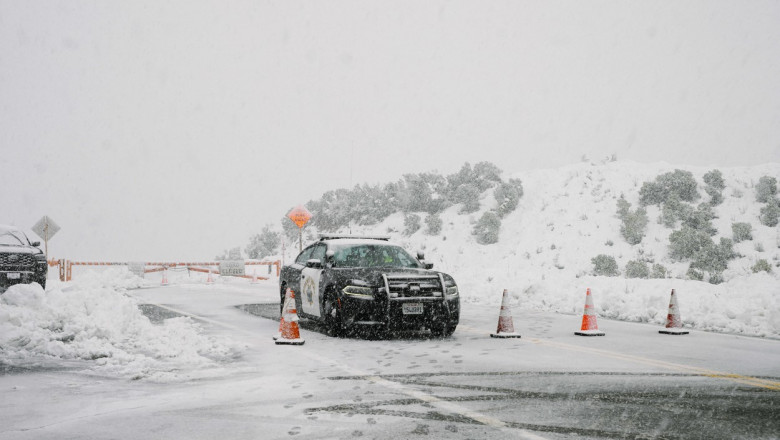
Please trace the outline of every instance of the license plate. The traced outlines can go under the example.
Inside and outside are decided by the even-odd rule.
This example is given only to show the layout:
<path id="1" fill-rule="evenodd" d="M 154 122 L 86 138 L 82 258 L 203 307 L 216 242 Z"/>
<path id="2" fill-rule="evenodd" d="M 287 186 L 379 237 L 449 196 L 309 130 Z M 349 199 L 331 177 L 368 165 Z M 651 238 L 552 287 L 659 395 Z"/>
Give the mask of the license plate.
<path id="1" fill-rule="evenodd" d="M 20 273 L 6 273 L 7 279 L 20 279 L 21 275 Z"/>
<path id="2" fill-rule="evenodd" d="M 422 314 L 423 312 L 423 304 L 421 303 L 403 303 L 402 306 L 402 310 L 403 314 Z"/>

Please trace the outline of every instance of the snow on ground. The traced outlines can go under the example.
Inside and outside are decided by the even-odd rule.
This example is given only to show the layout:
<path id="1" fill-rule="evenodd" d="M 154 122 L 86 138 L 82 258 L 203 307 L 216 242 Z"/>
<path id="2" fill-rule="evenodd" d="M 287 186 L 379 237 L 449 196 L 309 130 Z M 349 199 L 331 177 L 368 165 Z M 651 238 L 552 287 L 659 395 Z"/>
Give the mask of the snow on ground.
<path id="1" fill-rule="evenodd" d="M 92 370 L 100 374 L 136 379 L 146 378 L 163 381 L 187 379 L 218 375 L 223 364 L 240 356 L 245 348 L 226 339 L 206 335 L 201 325 L 187 317 L 168 318 L 160 325 L 153 324 L 141 311 L 136 300 L 126 294 L 127 288 L 138 288 L 149 283 L 121 268 L 112 268 L 107 270 L 87 271 L 70 283 L 54 283 L 45 291 L 37 284 L 12 286 L 0 296 L 0 364 L 16 366 L 56 366 L 65 361 L 66 365 Z"/>

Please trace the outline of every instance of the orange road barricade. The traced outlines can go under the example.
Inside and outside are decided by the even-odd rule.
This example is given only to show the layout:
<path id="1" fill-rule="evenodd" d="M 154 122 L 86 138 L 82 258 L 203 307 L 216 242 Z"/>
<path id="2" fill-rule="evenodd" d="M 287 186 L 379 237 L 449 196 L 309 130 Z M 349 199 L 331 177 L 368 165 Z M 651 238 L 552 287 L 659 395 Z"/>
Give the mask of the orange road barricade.
<path id="1" fill-rule="evenodd" d="M 123 262 L 76 261 L 64 259 L 56 260 L 52 259 L 47 261 L 48 265 L 52 267 L 56 265 L 58 269 L 60 281 L 72 281 L 72 266 L 127 266 L 131 263 Z M 153 262 L 144 262 L 144 273 L 163 272 L 170 268 L 183 267 L 193 271 L 207 272 L 211 274 L 220 272 L 202 268 L 204 266 L 219 266 L 219 262 Z M 269 274 L 270 276 L 272 267 L 276 267 L 276 277 L 280 276 L 281 265 L 281 261 L 247 261 L 243 263 L 247 266 L 253 266 L 264 265 L 269 267 Z M 230 275 L 233 276 L 249 279 L 255 282 L 258 280 L 268 280 L 268 277 L 257 276 L 254 269 L 252 275 Z"/>

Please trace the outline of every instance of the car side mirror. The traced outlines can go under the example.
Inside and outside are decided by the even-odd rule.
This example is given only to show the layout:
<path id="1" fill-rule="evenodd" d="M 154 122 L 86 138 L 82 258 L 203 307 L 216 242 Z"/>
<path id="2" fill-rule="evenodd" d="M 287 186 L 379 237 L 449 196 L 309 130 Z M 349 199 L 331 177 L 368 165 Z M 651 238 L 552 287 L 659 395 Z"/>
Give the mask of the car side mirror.
<path id="1" fill-rule="evenodd" d="M 328 267 L 332 267 L 334 263 L 335 257 L 335 252 L 332 250 L 328 250 L 325 255 L 325 266 Z"/>
<path id="2" fill-rule="evenodd" d="M 323 268 L 323 265 L 320 259 L 308 259 L 306 263 L 306 267 L 311 268 L 319 269 Z"/>
<path id="3" fill-rule="evenodd" d="M 41 242 L 39 241 L 35 241 L 30 244 L 35 247 L 36 247 L 40 246 Z"/>
<path id="4" fill-rule="evenodd" d="M 423 262 L 424 268 L 427 269 L 431 269 L 435 266 L 434 265 L 433 263 Z"/>

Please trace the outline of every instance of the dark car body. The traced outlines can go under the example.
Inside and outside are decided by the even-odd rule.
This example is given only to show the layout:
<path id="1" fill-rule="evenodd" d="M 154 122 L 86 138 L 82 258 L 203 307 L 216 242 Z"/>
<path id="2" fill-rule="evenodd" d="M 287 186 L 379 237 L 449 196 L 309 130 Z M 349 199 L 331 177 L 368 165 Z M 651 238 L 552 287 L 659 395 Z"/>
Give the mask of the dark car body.
<path id="1" fill-rule="evenodd" d="M 4 290 L 11 285 L 36 282 L 45 288 L 48 269 L 46 257 L 43 251 L 37 247 L 40 242 L 30 242 L 26 235 L 16 227 L 4 225 L 0 225 L 0 290 Z"/>
<path id="2" fill-rule="evenodd" d="M 293 263 L 283 267 L 280 276 L 280 304 L 284 302 L 286 289 L 290 287 L 295 293 L 296 309 L 299 316 L 325 324 L 331 335 L 339 335 L 350 330 L 430 330 L 435 336 L 450 336 L 459 322 L 460 298 L 457 285 L 449 274 L 432 270 L 433 265 L 424 261 L 424 257 L 420 252 L 415 259 L 401 247 L 381 237 L 323 236 L 318 242 L 304 249 Z"/>

